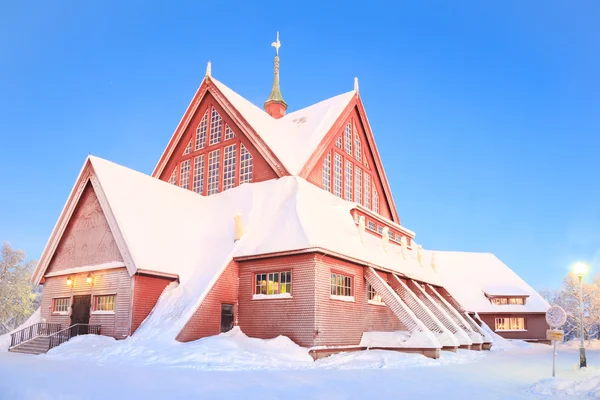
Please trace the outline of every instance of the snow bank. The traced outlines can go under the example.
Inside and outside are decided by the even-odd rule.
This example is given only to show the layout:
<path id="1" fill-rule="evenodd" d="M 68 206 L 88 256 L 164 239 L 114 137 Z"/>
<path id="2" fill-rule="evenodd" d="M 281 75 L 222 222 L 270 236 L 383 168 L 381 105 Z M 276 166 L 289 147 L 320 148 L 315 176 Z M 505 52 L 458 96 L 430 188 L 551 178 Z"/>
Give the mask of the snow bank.
<path id="1" fill-rule="evenodd" d="M 530 343 L 520 340 L 513 339 L 509 340 L 502 337 L 497 334 L 484 322 L 480 320 L 482 325 L 481 326 L 487 336 L 492 338 L 492 346 L 491 351 L 501 351 L 510 350 L 518 348 L 528 348 L 532 346 Z"/>
<path id="2" fill-rule="evenodd" d="M 595 376 L 590 378 L 579 381 L 574 381 L 565 379 L 555 378 L 544 379 L 535 384 L 532 390 L 533 393 L 546 396 L 556 395 L 560 395 L 584 397 L 600 397 L 600 376 Z"/>
<path id="3" fill-rule="evenodd" d="M 416 348 L 431 348 L 431 332 L 417 332 L 411 333 L 407 331 L 395 331 L 389 332 L 379 331 L 363 332 L 359 346 L 364 347 L 393 347 Z"/>
<path id="4" fill-rule="evenodd" d="M 11 334 L 41 321 L 41 311 L 38 307 L 33 313 L 26 321 L 17 328 L 10 332 L 0 336 L 0 352 L 7 351 L 10 345 L 11 341 Z"/>
<path id="5" fill-rule="evenodd" d="M 557 347 L 558 346 L 563 349 L 579 349 L 580 345 L 580 339 L 573 339 L 565 342 L 558 343 Z M 596 339 L 591 339 L 593 340 L 588 340 L 584 341 L 584 347 L 589 350 L 600 350 L 600 340 Z"/>

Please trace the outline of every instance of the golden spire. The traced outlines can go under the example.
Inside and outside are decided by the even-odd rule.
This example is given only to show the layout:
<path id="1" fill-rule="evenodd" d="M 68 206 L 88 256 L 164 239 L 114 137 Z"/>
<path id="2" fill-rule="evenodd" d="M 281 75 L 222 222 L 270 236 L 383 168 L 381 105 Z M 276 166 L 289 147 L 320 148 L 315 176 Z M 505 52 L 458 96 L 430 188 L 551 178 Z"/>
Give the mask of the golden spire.
<path id="1" fill-rule="evenodd" d="M 279 32 L 277 32 L 277 40 L 270 45 L 276 49 L 276 55 L 274 61 L 274 79 L 272 89 L 269 97 L 264 105 L 266 110 L 272 117 L 277 118 L 281 118 L 285 113 L 287 106 L 282 96 L 279 83 L 279 57 L 278 53 L 281 46 L 281 43 L 279 39 Z"/>

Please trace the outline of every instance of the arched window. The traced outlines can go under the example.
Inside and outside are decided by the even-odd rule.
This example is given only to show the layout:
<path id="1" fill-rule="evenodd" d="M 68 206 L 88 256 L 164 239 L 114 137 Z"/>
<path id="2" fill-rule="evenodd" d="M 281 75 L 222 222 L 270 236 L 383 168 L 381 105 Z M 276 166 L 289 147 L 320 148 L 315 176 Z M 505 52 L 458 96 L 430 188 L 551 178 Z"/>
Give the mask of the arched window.
<path id="1" fill-rule="evenodd" d="M 210 140 L 209 145 L 213 145 L 219 143 L 221 139 L 222 125 L 222 118 L 214 107 L 212 109 L 211 121 L 211 125 Z"/>

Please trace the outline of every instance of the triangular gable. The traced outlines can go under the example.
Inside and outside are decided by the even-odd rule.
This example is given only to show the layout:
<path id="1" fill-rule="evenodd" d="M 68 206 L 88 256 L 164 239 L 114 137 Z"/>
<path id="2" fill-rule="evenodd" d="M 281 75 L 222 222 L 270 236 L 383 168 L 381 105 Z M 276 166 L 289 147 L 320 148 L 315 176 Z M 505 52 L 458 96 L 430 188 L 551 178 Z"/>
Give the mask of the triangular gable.
<path id="1" fill-rule="evenodd" d="M 340 115 L 335 123 L 303 167 L 300 176 L 321 187 L 323 162 L 327 154 L 338 154 L 351 159 L 362 165 L 365 172 L 369 172 L 370 187 L 377 185 L 378 189 L 379 213 L 395 222 L 400 223 L 393 197 L 375 142 L 362 102 L 357 94 Z M 368 200 L 364 198 L 364 193 L 361 193 L 362 202 L 355 200 L 356 193 L 353 192 L 351 199 L 373 209 L 373 194 Z M 330 186 L 330 192 L 335 193 L 335 184 L 332 172 Z M 357 153 L 356 139 L 358 135 L 361 152 Z M 335 159 L 331 159 L 331 170 L 335 171 Z M 346 137 L 351 141 L 348 149 Z M 342 198 L 346 197 L 342 188 Z M 341 181 L 343 188 L 345 182 Z M 345 164 L 341 168 L 345 170 Z"/>
<path id="2" fill-rule="evenodd" d="M 46 245 L 31 279 L 34 284 L 38 284 L 51 266 L 54 273 L 62 269 L 68 269 L 98 265 L 103 265 L 113 262 L 123 262 L 132 276 L 136 270 L 133 261 L 130 257 L 124 240 L 96 177 L 89 156 L 85 162 L 83 167 Z M 96 244 L 96 249 L 84 249 L 85 244 Z M 73 258 L 65 261 L 64 257 Z M 68 268 L 61 264 L 65 262 Z M 86 264 L 91 261 L 95 264 Z M 110 238 L 105 234 L 110 233 Z"/>

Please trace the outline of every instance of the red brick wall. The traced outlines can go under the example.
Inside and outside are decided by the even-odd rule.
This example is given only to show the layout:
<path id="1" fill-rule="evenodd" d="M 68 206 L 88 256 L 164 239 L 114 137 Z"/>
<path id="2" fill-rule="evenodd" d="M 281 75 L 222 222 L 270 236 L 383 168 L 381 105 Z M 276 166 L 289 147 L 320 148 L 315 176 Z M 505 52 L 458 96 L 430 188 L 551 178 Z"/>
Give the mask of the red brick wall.
<path id="1" fill-rule="evenodd" d="M 178 335 L 176 339 L 181 342 L 186 342 L 196 340 L 203 337 L 220 334 L 221 329 L 221 304 L 234 304 L 234 319 L 237 320 L 239 314 L 237 305 L 238 301 L 238 266 L 236 262 L 232 261 L 226 268 L 193 315 Z"/>
<path id="2" fill-rule="evenodd" d="M 271 338 L 281 335 L 287 336 L 300 345 L 310 347 L 314 341 L 315 295 L 314 291 L 315 253 L 299 255 L 278 257 L 251 261 L 240 262 L 239 297 L 239 324 L 242 331 L 249 336 L 261 338 Z M 255 274 L 260 273 L 276 272 L 279 271 L 292 271 L 292 298 L 280 299 L 253 299 L 255 287 Z"/>
<path id="3" fill-rule="evenodd" d="M 132 312 L 131 333 L 134 333 L 141 324 L 150 313 L 167 285 L 174 280 L 172 278 L 168 278 L 146 275 L 137 274 L 133 277 L 134 281 L 134 286 Z"/>
<path id="4" fill-rule="evenodd" d="M 501 336 L 508 339 L 529 339 L 546 340 L 546 330 L 550 329 L 545 320 L 545 313 L 499 313 L 495 314 L 479 313 L 480 319 L 484 322 L 496 333 Z M 509 318 L 512 317 L 525 317 L 525 323 L 526 331 L 510 332 L 495 331 L 495 318 Z"/>
<path id="5" fill-rule="evenodd" d="M 205 169 L 204 176 L 204 194 L 206 194 L 208 179 L 208 154 L 216 149 L 221 149 L 220 154 L 221 159 L 220 164 L 221 171 L 219 175 L 219 191 L 222 191 L 223 179 L 223 161 L 224 153 L 223 148 L 232 144 L 237 144 L 236 157 L 236 167 L 237 171 L 236 175 L 235 186 L 239 185 L 239 174 L 241 147 L 240 144 L 244 144 L 253 157 L 253 182 L 258 182 L 267 180 L 277 178 L 277 175 L 255 148 L 214 99 L 208 91 L 191 119 L 179 142 L 175 145 L 175 149 L 160 176 L 161 180 L 168 181 L 175 167 L 180 166 L 182 161 L 190 159 L 190 172 L 189 189 L 193 189 L 193 176 L 194 158 L 199 155 L 204 154 Z M 211 112 L 213 105 L 223 120 L 221 140 L 218 144 L 209 145 L 210 135 L 210 118 Z M 208 109 L 208 127 L 206 143 L 205 147 L 195 152 L 195 139 L 197 128 Z M 236 138 L 225 141 L 225 123 L 234 131 Z M 190 139 L 194 139 L 191 153 L 184 156 L 183 154 Z"/>

